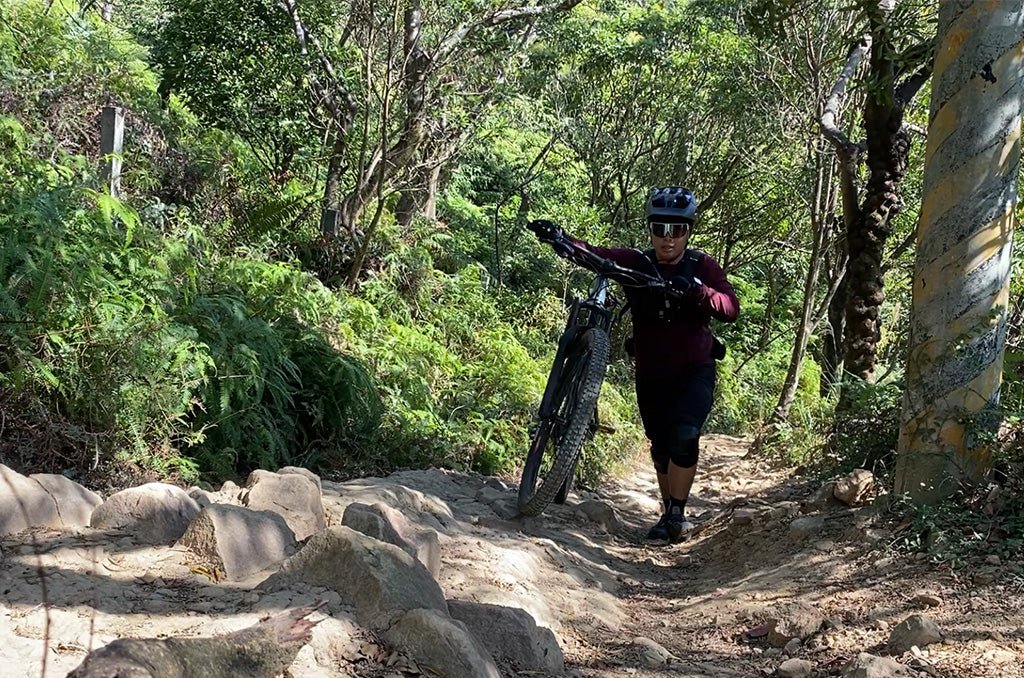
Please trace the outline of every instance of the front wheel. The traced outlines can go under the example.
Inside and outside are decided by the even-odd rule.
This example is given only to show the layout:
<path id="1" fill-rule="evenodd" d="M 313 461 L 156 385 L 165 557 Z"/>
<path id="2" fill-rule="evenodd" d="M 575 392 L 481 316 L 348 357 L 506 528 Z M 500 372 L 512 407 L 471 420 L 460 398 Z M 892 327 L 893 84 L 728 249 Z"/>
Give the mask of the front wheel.
<path id="1" fill-rule="evenodd" d="M 530 516 L 540 514 L 563 490 L 567 493 L 582 444 L 591 433 L 591 426 L 610 353 L 608 334 L 599 328 L 589 328 L 581 334 L 568 352 L 562 370 L 554 377 L 559 380 L 554 397 L 552 417 L 541 422 L 531 441 L 531 446 L 525 462 L 519 489 L 518 504 L 521 514 Z"/>

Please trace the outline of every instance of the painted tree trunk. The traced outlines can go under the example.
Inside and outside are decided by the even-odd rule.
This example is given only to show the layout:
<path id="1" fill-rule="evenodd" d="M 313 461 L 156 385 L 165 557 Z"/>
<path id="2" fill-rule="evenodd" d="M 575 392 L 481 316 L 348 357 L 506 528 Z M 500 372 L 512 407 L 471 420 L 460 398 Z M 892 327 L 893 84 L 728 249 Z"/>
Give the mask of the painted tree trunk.
<path id="1" fill-rule="evenodd" d="M 1004 347 L 1012 233 L 1020 152 L 1021 79 L 1024 74 L 1024 3 L 999 0 L 947 0 L 940 4 L 936 55 L 921 213 L 918 227 L 910 342 L 896 472 L 896 492 L 909 494 L 917 503 L 932 503 L 957 491 L 962 483 L 979 479 L 990 465 L 990 441 L 999 423 L 998 409 Z"/>

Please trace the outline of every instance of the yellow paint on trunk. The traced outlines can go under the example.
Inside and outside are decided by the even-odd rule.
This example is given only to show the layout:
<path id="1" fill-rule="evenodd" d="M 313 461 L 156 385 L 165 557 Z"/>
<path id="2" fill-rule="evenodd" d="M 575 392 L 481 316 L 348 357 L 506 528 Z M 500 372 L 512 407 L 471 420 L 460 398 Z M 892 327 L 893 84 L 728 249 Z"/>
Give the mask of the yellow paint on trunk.
<path id="1" fill-rule="evenodd" d="M 947 249 L 938 257 L 925 264 L 920 270 L 913 283 L 913 298 L 915 305 L 922 307 L 932 301 L 937 295 L 948 291 L 947 283 L 970 273 L 998 254 L 1003 246 L 1012 240 L 1013 214 L 1007 211 L 964 240 Z"/>
<path id="2" fill-rule="evenodd" d="M 1008 131 L 1004 143 L 995 145 L 978 154 L 958 169 L 956 173 L 945 176 L 941 181 L 934 183 L 923 197 L 917 239 L 918 246 L 932 236 L 930 231 L 939 217 L 971 195 L 982 185 L 1005 176 L 1009 173 L 1009 165 L 1016 160 L 1017 152 L 1016 146 L 1020 136 L 1020 128 L 1017 124 L 1013 129 Z"/>

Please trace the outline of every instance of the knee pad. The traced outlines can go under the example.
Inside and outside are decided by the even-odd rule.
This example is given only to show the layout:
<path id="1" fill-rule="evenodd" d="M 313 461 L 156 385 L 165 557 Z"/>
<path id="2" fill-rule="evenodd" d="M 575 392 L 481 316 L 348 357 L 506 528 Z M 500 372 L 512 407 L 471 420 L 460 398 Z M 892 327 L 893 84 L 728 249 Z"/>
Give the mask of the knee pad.
<path id="1" fill-rule="evenodd" d="M 651 446 L 651 455 L 654 466 L 657 473 L 663 475 L 668 473 L 670 457 L 670 451 L 665 446 L 657 444 L 652 441 Z"/>
<path id="2" fill-rule="evenodd" d="M 690 468 L 696 465 L 699 457 L 699 429 L 689 425 L 677 427 L 669 456 L 670 461 L 681 468 Z"/>

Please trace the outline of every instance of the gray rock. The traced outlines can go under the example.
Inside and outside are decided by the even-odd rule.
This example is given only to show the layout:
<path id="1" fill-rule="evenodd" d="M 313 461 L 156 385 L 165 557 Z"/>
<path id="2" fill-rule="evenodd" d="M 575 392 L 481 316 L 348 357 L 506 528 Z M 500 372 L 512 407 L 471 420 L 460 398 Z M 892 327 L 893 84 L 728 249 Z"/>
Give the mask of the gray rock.
<path id="1" fill-rule="evenodd" d="M 387 642 L 412 656 L 416 661 L 433 669 L 440 675 L 462 678 L 500 678 L 500 673 L 493 659 L 484 647 L 464 625 L 436 609 L 414 609 L 401 616 L 386 632 L 384 637 Z"/>
<path id="2" fill-rule="evenodd" d="M 263 582 L 258 588 L 267 591 L 279 591 L 298 583 L 325 587 L 338 593 L 345 604 L 354 608 L 358 621 L 376 630 L 387 628 L 399 616 L 406 611 L 419 608 L 433 609 L 447 615 L 447 605 L 440 587 L 423 565 L 398 547 L 372 538 L 345 526 L 336 526 L 319 531 L 293 556 L 284 562 L 280 571 Z"/>
<path id="3" fill-rule="evenodd" d="M 804 517 L 796 518 L 790 523 L 788 531 L 791 536 L 798 539 L 805 539 L 814 536 L 820 535 L 825 526 L 825 522 L 823 518 L 819 516 L 808 516 Z"/>
<path id="4" fill-rule="evenodd" d="M 824 615 L 814 607 L 802 602 L 783 606 L 767 619 L 768 629 L 768 642 L 772 647 L 781 648 L 786 647 L 789 642 L 795 639 L 802 641 L 818 631 L 821 627 L 825 620 Z"/>
<path id="5" fill-rule="evenodd" d="M 637 637 L 633 639 L 632 644 L 640 652 L 640 658 L 644 665 L 650 668 L 657 668 L 664 667 L 675 658 L 667 649 L 655 641 L 644 637 Z"/>
<path id="6" fill-rule="evenodd" d="M 823 511 L 831 507 L 840 505 L 834 494 L 835 482 L 829 482 L 824 484 L 810 497 L 802 504 L 801 509 L 802 513 L 809 513 Z"/>
<path id="7" fill-rule="evenodd" d="M 103 501 L 99 496 L 64 476 L 51 474 L 36 474 L 27 477 L 0 463 L 0 537 L 17 533 L 29 528 L 44 528 L 61 529 L 88 525 L 92 511 Z"/>
<path id="8" fill-rule="evenodd" d="M 342 524 L 376 539 L 395 545 L 421 562 L 433 577 L 437 577 L 440 569 L 440 543 L 436 531 L 416 527 L 407 520 L 404 514 L 382 503 L 372 504 L 354 503 L 347 506 L 342 518 Z"/>
<path id="9" fill-rule="evenodd" d="M 28 477 L 40 484 L 45 492 L 53 498 L 59 518 L 61 527 L 77 527 L 88 526 L 92 513 L 103 501 L 102 497 L 79 484 L 60 474 L 33 474 Z"/>
<path id="10" fill-rule="evenodd" d="M 783 651 L 787 656 L 792 657 L 799 653 L 799 652 L 802 647 L 802 641 L 798 638 L 792 638 L 784 645 Z"/>
<path id="11" fill-rule="evenodd" d="M 940 642 L 943 636 L 938 626 L 926 615 L 914 614 L 893 628 L 890 633 L 886 648 L 890 654 L 899 655 L 910 650 L 914 646 L 923 648 L 930 644 Z"/>
<path id="12" fill-rule="evenodd" d="M 749 508 L 736 508 L 732 515 L 732 523 L 739 525 L 747 525 L 753 523 L 760 513 L 757 509 Z"/>
<path id="13" fill-rule="evenodd" d="M 841 668 L 841 677 L 846 678 L 909 678 L 917 674 L 905 666 L 888 658 L 880 657 L 865 653 L 861 653 Z"/>
<path id="14" fill-rule="evenodd" d="M 776 670 L 776 675 L 780 678 L 805 678 L 811 674 L 815 667 L 814 663 L 806 660 L 791 658 L 783 662 Z"/>
<path id="15" fill-rule="evenodd" d="M 856 506 L 862 504 L 867 500 L 875 485 L 874 477 L 870 470 L 863 469 L 857 469 L 836 481 L 833 492 L 835 498 L 848 506 Z"/>
<path id="16" fill-rule="evenodd" d="M 268 511 L 256 511 L 226 504 L 212 504 L 202 509 L 179 540 L 178 545 L 188 549 L 204 564 L 223 572 L 229 580 L 241 580 L 278 564 L 294 553 L 296 545 L 295 536 L 281 515 Z"/>
<path id="17" fill-rule="evenodd" d="M 507 520 L 512 520 L 517 518 L 520 514 L 518 507 L 517 500 L 513 498 L 507 498 L 495 502 L 491 504 L 491 508 L 498 517 Z"/>
<path id="18" fill-rule="evenodd" d="M 292 474 L 304 477 L 310 480 L 316 484 L 319 491 L 322 493 L 322 485 L 320 477 L 308 469 L 303 467 L 290 466 L 286 466 L 278 469 L 277 473 L 283 475 Z"/>
<path id="19" fill-rule="evenodd" d="M 175 486 L 161 483 L 150 483 L 137 487 L 129 488 L 113 494 L 93 511 L 90 521 L 91 526 L 98 529 L 115 529 L 129 531 L 140 542 L 148 544 L 172 544 L 180 538 L 200 510 L 196 502 L 181 489 Z"/>
<path id="20" fill-rule="evenodd" d="M 598 500 L 587 500 L 578 504 L 576 508 L 587 516 L 587 519 L 602 526 L 610 532 L 615 532 L 619 526 L 619 519 L 615 510 L 609 503 Z"/>
<path id="21" fill-rule="evenodd" d="M 927 607 L 937 607 L 943 604 L 942 598 L 934 594 L 924 593 L 920 593 L 915 596 L 914 601 Z"/>
<path id="22" fill-rule="evenodd" d="M 57 520 L 56 505 L 45 493 L 38 483 L 0 463 L 0 537 L 15 534 L 33 526 L 49 526 Z"/>
<path id="23" fill-rule="evenodd" d="M 496 659 L 511 661 L 518 669 L 540 671 L 550 674 L 561 675 L 564 671 L 564 657 L 561 649 L 551 630 L 537 625 L 533 617 L 523 609 L 467 601 L 449 600 L 448 605 L 451 616 L 466 625 Z"/>
<path id="24" fill-rule="evenodd" d="M 241 496 L 242 505 L 255 510 L 269 510 L 279 514 L 284 518 L 294 533 L 297 540 L 301 541 L 326 526 L 325 515 L 319 483 L 306 476 L 295 473 L 277 474 L 262 470 L 251 472 Z"/>
<path id="25" fill-rule="evenodd" d="M 476 500 L 484 504 L 491 505 L 499 501 L 509 498 L 510 492 L 486 485 L 484 485 L 476 494 Z"/>

